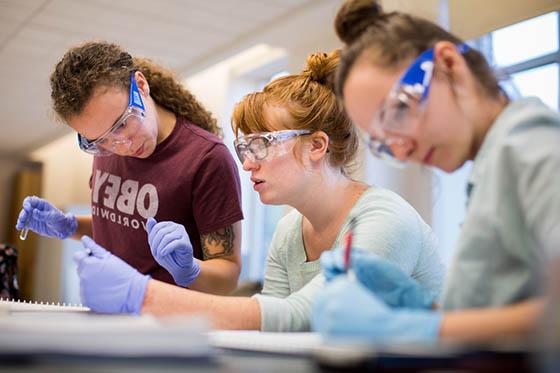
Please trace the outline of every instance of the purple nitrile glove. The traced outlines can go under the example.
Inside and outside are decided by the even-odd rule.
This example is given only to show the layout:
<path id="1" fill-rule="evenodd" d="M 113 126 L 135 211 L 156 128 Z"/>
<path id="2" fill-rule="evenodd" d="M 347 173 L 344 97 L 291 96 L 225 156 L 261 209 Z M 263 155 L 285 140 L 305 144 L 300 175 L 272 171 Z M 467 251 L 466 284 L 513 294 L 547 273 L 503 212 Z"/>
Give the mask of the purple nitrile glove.
<path id="1" fill-rule="evenodd" d="M 18 217 L 16 225 L 16 230 L 22 230 L 27 228 L 43 236 L 64 239 L 71 237 L 76 231 L 78 223 L 73 213 L 64 213 L 45 200 L 35 196 L 27 196 L 23 202 L 23 207 Z"/>
<path id="2" fill-rule="evenodd" d="M 435 296 L 428 290 L 422 286 L 399 268 L 396 264 L 373 253 L 357 248 L 352 248 L 351 257 L 351 267 L 359 281 L 379 298 L 388 305 L 392 307 L 418 308 L 431 309 L 435 301 Z M 327 282 L 346 272 L 342 250 L 325 251 L 320 258 L 322 270 Z"/>
<path id="3" fill-rule="evenodd" d="M 375 343 L 392 341 L 407 342 L 435 342 L 438 338 L 442 314 L 436 311 L 420 309 L 405 309 L 391 308 L 378 298 L 361 283 L 351 276 L 339 276 L 327 284 L 318 295 L 312 307 L 312 328 L 320 333 L 328 339 L 333 337 L 357 339 Z"/>
<path id="4" fill-rule="evenodd" d="M 139 314 L 143 303 L 145 290 L 150 277 L 142 274 L 118 257 L 109 252 L 87 236 L 83 236 L 81 240 L 86 250 L 75 253 L 74 258 L 78 265 L 78 275 L 80 279 L 80 292 L 82 303 L 94 311 L 102 313 L 118 313 Z"/>
<path id="5" fill-rule="evenodd" d="M 147 222 L 146 227 L 148 234 L 148 241 L 152 254 L 156 261 L 170 273 L 178 286 L 187 287 L 192 283 L 200 273 L 200 266 L 197 259 L 193 258 L 193 249 L 188 235 L 183 225 L 178 224 L 170 221 L 158 222 L 153 218 L 149 218 Z"/>

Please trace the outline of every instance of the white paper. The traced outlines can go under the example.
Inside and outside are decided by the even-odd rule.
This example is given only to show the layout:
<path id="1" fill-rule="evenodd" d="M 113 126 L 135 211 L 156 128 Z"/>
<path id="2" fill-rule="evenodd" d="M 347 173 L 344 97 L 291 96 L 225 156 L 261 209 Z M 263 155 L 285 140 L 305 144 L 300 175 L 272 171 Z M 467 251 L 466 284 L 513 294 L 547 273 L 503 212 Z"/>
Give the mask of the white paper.
<path id="1" fill-rule="evenodd" d="M 321 345 L 322 340 L 318 333 L 281 333 L 253 331 L 240 331 L 219 330 L 208 333 L 211 345 L 215 347 L 231 349 L 274 353 L 308 355 Z"/>
<path id="2" fill-rule="evenodd" d="M 82 312 L 15 312 L 0 316 L 0 352 L 5 353 L 52 353 L 100 356 L 113 356 L 132 357 L 136 356 L 179 357 L 195 357 L 208 356 L 211 352 L 207 334 L 209 323 L 205 318 L 195 316 L 169 319 L 157 319 L 150 316 L 104 315 Z"/>

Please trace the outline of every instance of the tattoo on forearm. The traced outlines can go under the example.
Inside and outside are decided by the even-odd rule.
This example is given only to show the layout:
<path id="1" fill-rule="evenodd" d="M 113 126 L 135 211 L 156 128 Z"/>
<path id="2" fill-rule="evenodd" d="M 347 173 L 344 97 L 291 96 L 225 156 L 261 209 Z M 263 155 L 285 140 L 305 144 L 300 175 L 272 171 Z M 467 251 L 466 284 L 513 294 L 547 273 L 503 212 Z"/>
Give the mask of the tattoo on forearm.
<path id="1" fill-rule="evenodd" d="M 218 258 L 231 255 L 233 253 L 234 243 L 234 234 L 232 225 L 206 235 L 202 235 L 201 239 L 203 255 L 203 260 Z"/>

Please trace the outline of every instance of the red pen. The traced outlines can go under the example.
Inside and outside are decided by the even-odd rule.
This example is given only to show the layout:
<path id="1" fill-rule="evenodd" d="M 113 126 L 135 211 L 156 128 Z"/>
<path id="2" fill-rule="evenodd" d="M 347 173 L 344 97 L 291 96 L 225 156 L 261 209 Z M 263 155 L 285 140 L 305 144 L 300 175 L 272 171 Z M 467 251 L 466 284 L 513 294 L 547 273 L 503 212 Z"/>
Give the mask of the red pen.
<path id="1" fill-rule="evenodd" d="M 345 236 L 344 257 L 344 269 L 347 273 L 348 272 L 350 268 L 350 259 L 352 243 L 353 235 L 353 231 L 355 224 L 355 218 L 351 218 L 353 219 L 350 222 L 350 226 Z"/>

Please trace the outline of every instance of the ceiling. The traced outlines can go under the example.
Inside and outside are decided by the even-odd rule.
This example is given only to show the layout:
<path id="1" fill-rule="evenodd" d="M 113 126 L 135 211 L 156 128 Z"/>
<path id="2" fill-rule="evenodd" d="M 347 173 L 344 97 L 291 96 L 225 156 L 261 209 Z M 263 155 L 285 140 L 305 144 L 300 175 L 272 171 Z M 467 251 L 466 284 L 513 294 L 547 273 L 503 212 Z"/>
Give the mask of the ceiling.
<path id="1" fill-rule="evenodd" d="M 103 39 L 118 43 L 134 55 L 151 57 L 176 71 L 184 77 L 256 44 L 265 43 L 297 49 L 297 45 L 312 45 L 320 50 L 325 47 L 313 43 L 326 35 L 336 41 L 331 23 L 342 0 L 0 0 L 0 88 L 3 96 L 0 102 L 0 158 L 20 158 L 70 131 L 65 125 L 57 124 L 50 109 L 50 91 L 48 79 L 53 66 L 68 48 L 86 40 Z M 406 11 L 434 20 L 440 20 L 438 15 L 447 12 L 450 29 L 465 38 L 471 38 L 499 27 L 559 8 L 560 0 L 533 0 L 529 2 L 495 0 L 489 3 L 485 0 L 382 0 L 386 10 L 397 9 Z M 298 68 L 303 61 L 295 61 Z"/>
<path id="2" fill-rule="evenodd" d="M 0 126 L 0 157 L 11 157 L 20 156 L 69 132 L 65 125 L 57 124 L 50 109 L 50 91 L 48 79 L 53 66 L 69 47 L 90 39 L 103 39 L 118 43 L 134 55 L 151 57 L 171 68 L 184 72 L 213 59 L 238 42 L 264 30 L 271 25 L 318 4 L 323 0 L 134 0 L 0 0 L 0 84 L 3 98 L 0 102 L 1 121 Z"/>

